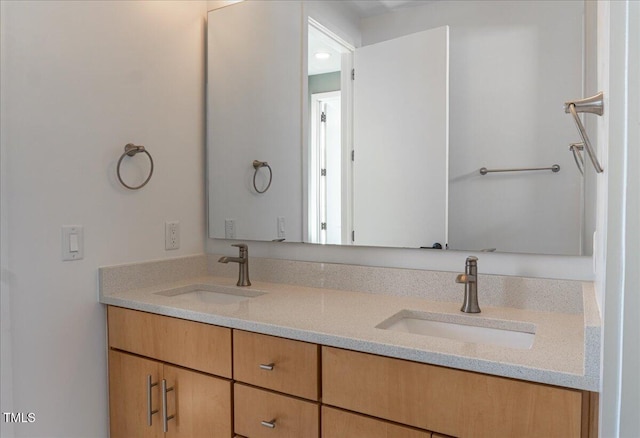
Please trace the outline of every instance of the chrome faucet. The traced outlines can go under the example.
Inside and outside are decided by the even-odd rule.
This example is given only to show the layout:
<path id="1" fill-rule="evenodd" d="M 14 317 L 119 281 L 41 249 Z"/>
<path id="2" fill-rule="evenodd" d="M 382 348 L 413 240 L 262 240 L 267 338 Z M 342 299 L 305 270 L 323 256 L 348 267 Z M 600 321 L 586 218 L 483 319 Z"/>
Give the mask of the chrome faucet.
<path id="1" fill-rule="evenodd" d="M 477 257 L 471 256 L 466 258 L 465 269 L 465 274 L 459 274 L 456 278 L 456 283 L 463 283 L 465 286 L 465 290 L 464 299 L 461 311 L 467 313 L 480 313 L 481 311 L 478 303 L 477 288 L 478 281 L 477 274 Z"/>
<path id="2" fill-rule="evenodd" d="M 225 264 L 230 262 L 239 263 L 239 275 L 237 283 L 236 282 L 237 286 L 250 286 L 251 284 L 249 277 L 249 267 L 248 246 L 243 243 L 230 245 L 239 248 L 239 257 L 231 257 L 225 256 L 221 257 L 218 261 Z"/>

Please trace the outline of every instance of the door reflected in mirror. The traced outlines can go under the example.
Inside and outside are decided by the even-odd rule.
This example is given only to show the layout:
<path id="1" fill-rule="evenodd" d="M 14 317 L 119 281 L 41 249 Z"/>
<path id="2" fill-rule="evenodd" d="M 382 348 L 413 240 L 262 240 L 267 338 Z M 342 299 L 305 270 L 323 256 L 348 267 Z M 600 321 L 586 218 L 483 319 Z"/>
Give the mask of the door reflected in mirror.
<path id="1" fill-rule="evenodd" d="M 347 183 L 342 183 L 342 157 L 343 153 L 341 138 L 341 100 L 340 91 L 331 91 L 311 93 L 311 116 L 310 120 L 311 134 L 309 175 L 311 176 L 308 195 L 309 203 L 309 242 L 324 244 L 343 244 L 342 229 L 342 209 L 343 187 L 346 191 Z"/>

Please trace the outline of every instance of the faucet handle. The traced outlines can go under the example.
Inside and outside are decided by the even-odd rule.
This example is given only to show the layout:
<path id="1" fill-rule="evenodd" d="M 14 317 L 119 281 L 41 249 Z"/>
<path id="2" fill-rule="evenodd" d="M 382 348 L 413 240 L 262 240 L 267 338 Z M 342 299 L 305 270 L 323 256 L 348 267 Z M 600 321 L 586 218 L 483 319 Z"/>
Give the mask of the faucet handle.
<path id="1" fill-rule="evenodd" d="M 240 243 L 238 244 L 232 244 L 231 246 L 240 248 L 239 249 L 239 254 L 240 258 L 247 258 L 248 256 L 248 245 L 244 243 Z"/>

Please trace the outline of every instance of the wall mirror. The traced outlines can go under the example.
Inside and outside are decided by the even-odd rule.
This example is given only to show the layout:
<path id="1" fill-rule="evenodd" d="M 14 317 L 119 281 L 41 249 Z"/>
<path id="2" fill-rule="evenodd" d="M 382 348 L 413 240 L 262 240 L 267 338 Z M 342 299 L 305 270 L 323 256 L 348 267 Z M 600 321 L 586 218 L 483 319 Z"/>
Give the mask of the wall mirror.
<path id="1" fill-rule="evenodd" d="M 207 155 L 209 238 L 371 246 L 578 255 L 590 255 L 595 218 L 595 177 L 590 168 L 582 176 L 568 147 L 579 140 L 572 121 L 563 111 L 562 102 L 586 95 L 594 76 L 592 6 L 587 2 L 488 1 L 466 2 L 429 1 L 245 1 L 208 12 Z M 482 167 L 490 170 L 548 168 L 558 165 L 560 171 L 542 170 L 479 173 Z"/>

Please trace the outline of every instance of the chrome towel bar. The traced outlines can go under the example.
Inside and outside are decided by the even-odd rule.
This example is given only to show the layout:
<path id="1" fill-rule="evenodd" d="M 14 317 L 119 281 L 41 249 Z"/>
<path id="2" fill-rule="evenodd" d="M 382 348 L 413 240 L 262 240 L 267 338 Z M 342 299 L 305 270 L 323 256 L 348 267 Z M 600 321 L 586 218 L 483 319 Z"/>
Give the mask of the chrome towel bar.
<path id="1" fill-rule="evenodd" d="M 529 171 L 533 171 L 550 170 L 555 173 L 560 172 L 560 167 L 557 163 L 549 167 L 518 168 L 496 169 L 487 169 L 486 167 L 482 167 L 478 172 L 482 175 L 486 175 L 487 173 L 500 172 L 512 172 Z"/>

